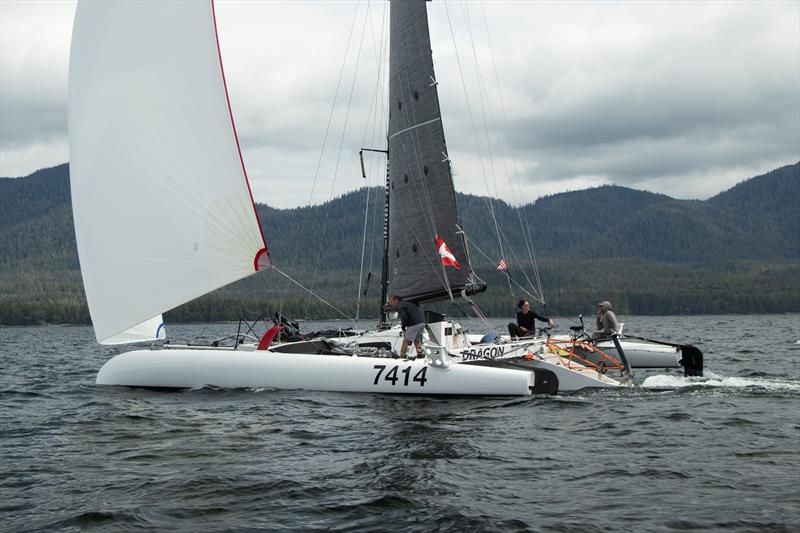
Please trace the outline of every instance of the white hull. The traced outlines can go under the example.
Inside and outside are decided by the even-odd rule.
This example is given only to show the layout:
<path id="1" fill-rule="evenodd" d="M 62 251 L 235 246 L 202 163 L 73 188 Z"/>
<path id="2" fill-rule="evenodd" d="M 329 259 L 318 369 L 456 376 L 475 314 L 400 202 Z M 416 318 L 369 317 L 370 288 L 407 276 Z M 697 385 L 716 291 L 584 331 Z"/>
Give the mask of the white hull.
<path id="1" fill-rule="evenodd" d="M 572 392 L 590 388 L 613 388 L 626 385 L 617 380 L 588 367 L 575 362 L 570 362 L 566 359 L 541 349 L 544 345 L 538 341 L 518 341 L 505 344 L 478 345 L 454 351 L 451 355 L 459 357 L 471 365 L 470 361 L 502 361 L 506 361 L 527 368 L 546 370 L 553 373 L 557 377 L 559 392 Z"/>
<path id="2" fill-rule="evenodd" d="M 444 335 L 446 328 L 458 328 L 450 322 L 429 325 L 430 332 L 434 334 L 433 342 L 447 346 L 449 354 L 457 360 L 469 366 L 498 361 L 512 362 L 525 368 L 546 370 L 553 373 L 557 379 L 559 392 L 572 392 L 589 388 L 605 388 L 621 386 L 619 381 L 577 363 L 567 364 L 566 360 L 547 354 L 539 354 L 535 359 L 529 360 L 522 359 L 527 353 L 536 351 L 544 343 L 539 339 L 479 345 L 471 345 L 465 335 Z M 379 331 L 372 331 L 360 336 L 347 338 L 346 342 L 356 343 L 362 346 L 384 342 L 395 351 L 399 351 L 402 336 L 399 327 Z"/>
<path id="3" fill-rule="evenodd" d="M 628 361 L 632 368 L 680 368 L 681 354 L 679 348 L 673 346 L 657 344 L 621 338 L 620 343 L 624 353 Z M 612 357 L 618 357 L 618 353 L 612 341 L 597 342 L 597 347 Z"/>
<path id="4" fill-rule="evenodd" d="M 659 344 L 621 337 L 619 340 L 626 357 L 632 369 L 643 368 L 680 368 L 681 353 L 679 347 L 663 344 Z M 609 340 L 598 342 L 596 346 L 609 356 L 619 359 L 617 351 L 613 342 Z M 580 355 L 589 361 L 596 363 L 600 361 L 600 355 L 596 353 L 587 353 L 581 350 Z M 559 341 L 570 341 L 570 336 L 557 335 L 550 338 Z M 540 340 L 544 341 L 545 337 L 532 337 L 531 341 Z M 511 342 L 507 335 L 500 338 Z"/>
<path id="5" fill-rule="evenodd" d="M 520 396 L 531 395 L 535 377 L 531 371 L 457 364 L 444 368 L 436 368 L 423 359 L 412 361 L 384 358 L 278 353 L 266 351 L 168 349 L 164 350 L 139 350 L 120 354 L 109 361 L 100 369 L 96 381 L 98 385 L 116 385 L 161 388 L 199 388 L 205 386 L 228 388 L 265 388 L 352 392 L 437 395 Z"/>

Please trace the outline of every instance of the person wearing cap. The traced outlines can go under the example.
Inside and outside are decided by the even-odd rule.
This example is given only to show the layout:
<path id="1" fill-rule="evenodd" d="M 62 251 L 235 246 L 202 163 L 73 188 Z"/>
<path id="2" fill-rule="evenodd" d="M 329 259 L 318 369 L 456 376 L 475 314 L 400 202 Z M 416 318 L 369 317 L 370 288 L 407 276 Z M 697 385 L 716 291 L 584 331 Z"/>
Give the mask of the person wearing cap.
<path id="1" fill-rule="evenodd" d="M 537 320 L 549 323 L 551 327 L 555 324 L 551 318 L 540 315 L 531 309 L 528 300 L 520 300 L 517 305 L 520 310 L 517 314 L 517 322 L 508 324 L 509 335 L 513 338 L 518 337 L 531 336 L 535 336 L 535 321 Z"/>
<path id="2" fill-rule="evenodd" d="M 403 339 L 399 354 L 401 357 L 405 357 L 409 343 L 413 342 L 416 349 L 416 357 L 423 357 L 422 346 L 422 334 L 426 324 L 422 313 L 418 306 L 410 302 L 404 302 L 399 295 L 395 294 L 391 296 L 387 308 L 388 310 L 397 312 L 401 322 L 401 327 L 403 331 Z"/>
<path id="3" fill-rule="evenodd" d="M 608 301 L 602 301 L 597 304 L 595 312 L 597 332 L 594 335 L 595 338 L 603 337 L 607 337 L 614 333 L 619 332 L 620 327 L 616 316 L 612 309 L 612 304 Z"/>

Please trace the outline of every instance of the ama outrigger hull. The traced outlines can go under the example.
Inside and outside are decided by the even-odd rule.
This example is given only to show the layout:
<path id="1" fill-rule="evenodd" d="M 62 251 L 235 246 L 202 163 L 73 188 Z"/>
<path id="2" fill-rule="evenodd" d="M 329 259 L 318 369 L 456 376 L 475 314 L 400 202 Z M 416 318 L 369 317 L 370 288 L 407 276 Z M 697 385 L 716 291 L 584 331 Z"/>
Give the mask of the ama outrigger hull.
<path id="1" fill-rule="evenodd" d="M 102 367 L 97 376 L 96 384 L 140 387 L 185 389 L 212 386 L 223 388 L 263 388 L 429 395 L 482 396 L 526 396 L 538 393 L 555 393 L 558 389 L 557 379 L 550 373 L 531 370 L 489 367 L 460 364 L 438 367 L 432 359 L 403 360 L 399 359 L 308 354 L 290 354 L 267 351 L 167 349 L 163 350 L 136 350 L 115 356 Z"/>
<path id="2" fill-rule="evenodd" d="M 573 392 L 586 389 L 601 388 L 614 388 L 631 384 L 620 381 L 608 375 L 598 372 L 594 369 L 577 363 L 570 363 L 564 358 L 540 349 L 542 342 L 517 341 L 504 344 L 478 346 L 453 351 L 451 355 L 461 358 L 466 365 L 480 365 L 507 364 L 517 368 L 551 372 L 557 378 L 560 392 Z"/>
<path id="3" fill-rule="evenodd" d="M 466 336 L 455 332 L 461 327 L 449 321 L 428 324 L 427 333 L 436 344 L 447 346 L 447 352 L 462 366 L 517 368 L 549 375 L 557 381 L 559 392 L 573 392 L 585 389 L 600 388 L 611 388 L 628 385 L 611 377 L 579 364 L 567 364 L 565 360 L 551 354 L 540 354 L 533 358 L 529 352 L 538 350 L 545 342 L 541 339 L 529 339 L 499 343 L 493 343 L 470 345 Z M 399 327 L 377 331 L 366 332 L 362 335 L 335 340 L 345 343 L 353 343 L 362 346 L 382 346 L 386 349 L 398 351 L 402 337 Z"/>
<path id="4" fill-rule="evenodd" d="M 680 348 L 672 345 L 649 343 L 628 339 L 621 337 L 620 344 L 632 368 L 681 368 L 681 355 Z M 603 341 L 596 344 L 598 348 L 610 356 L 619 358 L 618 352 L 612 341 Z M 593 361 L 597 358 L 596 354 L 587 354 L 587 359 Z"/>
<path id="5" fill-rule="evenodd" d="M 702 376 L 703 368 L 703 355 L 701 351 L 692 345 L 684 345 L 635 337 L 621 336 L 619 341 L 629 365 L 633 369 L 683 368 L 686 376 Z M 480 354 L 488 350 L 503 352 L 509 348 L 503 348 L 525 340 L 546 342 L 548 337 L 535 337 L 513 340 L 507 335 L 499 337 L 505 342 L 480 343 L 481 335 L 469 335 L 472 346 L 467 352 Z M 620 356 L 612 340 L 603 340 L 596 343 L 596 347 L 609 356 L 619 359 Z M 581 357 L 592 363 L 598 363 L 603 359 L 599 352 L 582 349 L 577 350 Z M 568 343 L 575 339 L 564 335 L 555 335 L 549 338 L 557 342 Z M 501 357 L 504 353 L 498 353 Z"/>
<path id="6" fill-rule="evenodd" d="M 688 344 L 678 344 L 647 339 L 639 337 L 624 337 L 619 337 L 619 344 L 629 364 L 632 369 L 682 368 L 686 376 L 703 376 L 703 353 L 696 347 Z M 597 341 L 595 346 L 601 351 L 611 357 L 620 359 L 621 357 L 617 348 L 612 340 Z M 597 365 L 603 357 L 596 351 L 591 351 L 578 347 L 578 352 L 581 357 Z M 561 341 L 569 341 L 569 337 L 552 337 Z"/>

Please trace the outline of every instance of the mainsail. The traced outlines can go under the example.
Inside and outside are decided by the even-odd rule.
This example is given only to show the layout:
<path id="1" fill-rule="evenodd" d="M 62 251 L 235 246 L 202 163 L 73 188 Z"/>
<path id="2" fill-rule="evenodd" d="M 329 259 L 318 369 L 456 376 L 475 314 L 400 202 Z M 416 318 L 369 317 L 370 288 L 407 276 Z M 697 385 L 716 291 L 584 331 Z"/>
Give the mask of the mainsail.
<path id="1" fill-rule="evenodd" d="M 425 0 L 391 1 L 390 46 L 390 114 L 388 132 L 389 170 L 389 228 L 388 265 L 389 291 L 409 300 L 419 302 L 441 299 L 464 289 L 475 293 L 486 286 L 477 287 L 470 282 L 472 272 L 469 264 L 464 240 L 458 229 L 459 222 L 454 188 L 444 135 L 434 71 Z M 437 249 L 437 235 L 443 239 L 462 268 L 443 267 Z"/>
<path id="2" fill-rule="evenodd" d="M 161 313 L 255 272 L 268 257 L 240 154 L 224 81 L 212 2 L 169 1 L 165 2 L 116 1 L 112 2 L 80 2 L 76 13 L 70 54 L 69 117 L 71 188 L 76 236 L 85 290 L 98 342 L 117 342 L 120 334 L 138 326 L 152 326 Z"/>

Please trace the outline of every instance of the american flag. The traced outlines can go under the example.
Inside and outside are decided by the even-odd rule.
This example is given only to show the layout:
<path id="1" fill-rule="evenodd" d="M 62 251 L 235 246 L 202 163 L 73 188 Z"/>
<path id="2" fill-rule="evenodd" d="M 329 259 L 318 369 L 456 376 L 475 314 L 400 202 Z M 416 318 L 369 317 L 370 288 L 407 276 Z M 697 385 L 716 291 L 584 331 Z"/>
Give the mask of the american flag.
<path id="1" fill-rule="evenodd" d="M 508 270 L 508 266 L 506 261 L 504 260 L 506 259 L 500 259 L 496 269 L 499 270 L 503 271 L 507 271 Z"/>

